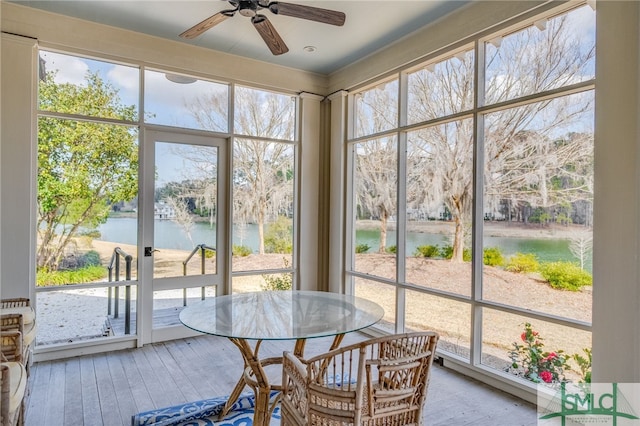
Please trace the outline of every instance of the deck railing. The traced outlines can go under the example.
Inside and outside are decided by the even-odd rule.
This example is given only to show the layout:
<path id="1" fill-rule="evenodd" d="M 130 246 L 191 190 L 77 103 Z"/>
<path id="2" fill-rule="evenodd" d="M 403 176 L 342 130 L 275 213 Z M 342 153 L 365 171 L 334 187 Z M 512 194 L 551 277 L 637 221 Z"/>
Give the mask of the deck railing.
<path id="1" fill-rule="evenodd" d="M 201 273 L 203 276 L 206 272 L 205 269 L 206 251 L 209 250 L 215 252 L 216 249 L 205 244 L 198 244 L 192 251 L 189 255 L 183 262 L 183 276 L 187 276 L 187 264 L 193 257 L 197 252 L 200 252 L 201 268 Z M 186 287 L 183 291 L 183 306 L 187 306 L 187 290 Z M 201 299 L 204 300 L 205 298 L 205 289 L 204 285 L 201 289 Z"/>
<path id="2" fill-rule="evenodd" d="M 116 282 L 120 281 L 121 269 L 121 257 L 125 262 L 125 281 L 130 282 L 131 280 L 132 256 L 123 251 L 120 247 L 116 247 L 113 252 L 109 265 L 107 266 L 108 272 L 108 278 L 109 282 Z M 131 285 L 125 285 L 125 335 L 130 334 L 131 316 Z M 114 286 L 113 309 L 113 318 L 119 318 L 119 304 L 120 300 L 119 293 L 119 286 Z M 108 288 L 108 304 L 107 313 L 111 316 L 112 310 L 112 287 Z"/>

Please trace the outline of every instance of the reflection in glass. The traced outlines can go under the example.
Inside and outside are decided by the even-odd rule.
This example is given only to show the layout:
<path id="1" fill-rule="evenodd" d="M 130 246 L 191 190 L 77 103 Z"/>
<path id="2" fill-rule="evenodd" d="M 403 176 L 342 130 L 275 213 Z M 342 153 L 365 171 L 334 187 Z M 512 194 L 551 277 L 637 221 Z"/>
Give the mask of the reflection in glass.
<path id="1" fill-rule="evenodd" d="M 229 132 L 228 112 L 229 98 L 229 85 L 194 78 L 182 75 L 146 70 L 145 75 L 145 122 L 170 126 L 214 131 L 225 133 Z"/>

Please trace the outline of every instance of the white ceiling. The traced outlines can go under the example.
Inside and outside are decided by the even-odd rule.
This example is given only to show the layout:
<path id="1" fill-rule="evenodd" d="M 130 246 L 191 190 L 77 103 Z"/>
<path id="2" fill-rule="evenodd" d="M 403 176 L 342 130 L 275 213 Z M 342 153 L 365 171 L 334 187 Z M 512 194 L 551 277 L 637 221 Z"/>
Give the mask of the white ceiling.
<path id="1" fill-rule="evenodd" d="M 238 14 L 214 27 L 196 39 L 188 40 L 177 37 L 180 33 L 219 11 L 232 8 L 228 2 L 220 0 L 73 0 L 69 1 L 47 0 L 14 0 L 15 3 L 164 38 L 289 67 L 325 74 L 329 74 L 378 50 L 422 27 L 467 4 L 471 0 L 426 0 L 398 1 L 370 0 L 324 1 L 291 0 L 286 2 L 302 4 L 341 11 L 347 15 L 345 25 L 340 27 L 274 14 L 267 10 L 263 10 L 289 48 L 289 53 L 273 56 L 251 23 L 250 19 Z M 304 50 L 304 46 L 315 46 L 316 50 L 311 53 Z"/>

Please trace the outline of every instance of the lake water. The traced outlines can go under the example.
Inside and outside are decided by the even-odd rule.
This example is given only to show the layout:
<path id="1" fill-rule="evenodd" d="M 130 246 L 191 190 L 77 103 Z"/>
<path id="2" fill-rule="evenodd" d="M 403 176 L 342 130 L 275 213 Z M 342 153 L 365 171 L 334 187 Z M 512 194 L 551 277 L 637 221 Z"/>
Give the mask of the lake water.
<path id="1" fill-rule="evenodd" d="M 544 262 L 553 261 L 577 261 L 569 249 L 569 241 L 564 239 L 541 239 L 506 237 L 485 237 L 485 247 L 499 247 L 506 257 L 518 252 L 536 254 L 539 260 Z M 195 245 L 203 243 L 213 245 L 215 234 L 215 223 L 212 228 L 208 223 L 199 222 L 194 224 L 191 233 L 193 244 L 189 239 L 183 229 L 173 221 L 155 221 L 155 248 L 190 250 Z M 116 242 L 135 245 L 137 240 L 137 220 L 133 218 L 109 218 L 107 222 L 99 227 L 101 235 L 100 240 Z M 417 233 L 409 233 L 407 237 L 407 254 L 412 255 L 416 247 L 423 245 L 437 245 L 442 246 L 450 244 L 449 237 L 441 234 Z M 258 252 L 257 225 L 250 224 L 243 227 L 233 226 L 233 244 L 249 246 L 254 252 Z M 366 244 L 371 247 L 370 252 L 377 251 L 379 243 L 379 231 L 373 230 L 361 230 L 356 233 L 356 244 Z M 388 246 L 395 244 L 395 231 L 389 231 L 387 235 Z M 590 263 L 587 268 L 591 268 Z"/>

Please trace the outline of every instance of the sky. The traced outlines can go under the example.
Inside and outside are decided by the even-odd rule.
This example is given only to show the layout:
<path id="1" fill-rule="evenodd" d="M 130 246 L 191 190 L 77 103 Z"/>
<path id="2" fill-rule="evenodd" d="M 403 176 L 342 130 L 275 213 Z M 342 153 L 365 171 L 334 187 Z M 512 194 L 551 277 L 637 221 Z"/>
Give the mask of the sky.
<path id="1" fill-rule="evenodd" d="M 196 122 L 186 105 L 193 104 L 195 99 L 204 94 L 214 93 L 218 96 L 228 96 L 228 85 L 204 80 L 198 80 L 191 84 L 182 84 L 169 81 L 163 72 L 147 70 L 145 74 L 145 83 L 147 87 L 145 94 L 145 109 L 148 122 L 158 124 L 198 129 L 202 127 Z M 45 60 L 47 72 L 57 70 L 55 81 L 59 83 L 69 83 L 77 85 L 85 85 L 87 72 L 98 72 L 101 77 L 117 90 L 122 103 L 126 105 L 136 105 L 139 113 L 140 99 L 140 73 L 138 67 L 130 66 L 67 55 L 46 51 L 40 51 L 40 55 Z"/>
<path id="2" fill-rule="evenodd" d="M 200 80 L 190 84 L 182 84 L 169 81 L 163 72 L 148 70 L 145 74 L 146 91 L 145 106 L 147 113 L 147 122 L 187 128 L 201 128 L 185 106 L 204 93 L 214 93 L 220 96 L 228 96 L 228 85 Z M 47 72 L 57 70 L 55 81 L 60 84 L 67 83 L 78 85 L 85 85 L 87 72 L 97 73 L 117 91 L 123 104 L 136 106 L 139 114 L 140 89 L 140 75 L 139 68 L 130 66 L 78 57 L 41 50 L 40 55 L 45 60 Z M 157 186 L 170 181 L 182 181 L 185 177 L 184 162 L 170 147 L 175 144 L 159 143 L 155 145 L 156 151 L 156 167 L 159 179 Z"/>

